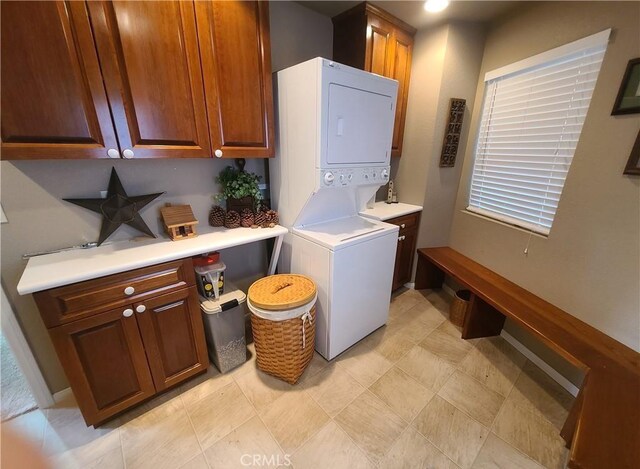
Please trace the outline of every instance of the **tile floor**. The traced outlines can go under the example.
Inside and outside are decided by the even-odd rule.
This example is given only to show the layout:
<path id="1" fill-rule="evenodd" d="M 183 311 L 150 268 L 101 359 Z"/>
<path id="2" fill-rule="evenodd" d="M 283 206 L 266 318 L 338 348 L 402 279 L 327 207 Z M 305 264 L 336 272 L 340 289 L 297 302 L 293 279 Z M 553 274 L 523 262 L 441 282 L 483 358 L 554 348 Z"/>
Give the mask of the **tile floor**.
<path id="1" fill-rule="evenodd" d="M 29 413 L 7 423 L 35 440 L 58 468 L 189 468 L 284 467 L 307 468 L 562 468 L 568 454 L 558 433 L 574 398 L 499 337 L 469 341 L 460 340 L 460 331 L 447 320 L 447 296 L 441 293 L 405 290 L 392 299 L 389 323 L 328 364 L 317 353 L 298 385 L 292 386 L 257 371 L 251 345 L 252 359 L 228 375 L 221 375 L 212 367 L 207 374 L 145 404 L 98 429 L 86 428 L 71 396 L 55 408 Z"/>

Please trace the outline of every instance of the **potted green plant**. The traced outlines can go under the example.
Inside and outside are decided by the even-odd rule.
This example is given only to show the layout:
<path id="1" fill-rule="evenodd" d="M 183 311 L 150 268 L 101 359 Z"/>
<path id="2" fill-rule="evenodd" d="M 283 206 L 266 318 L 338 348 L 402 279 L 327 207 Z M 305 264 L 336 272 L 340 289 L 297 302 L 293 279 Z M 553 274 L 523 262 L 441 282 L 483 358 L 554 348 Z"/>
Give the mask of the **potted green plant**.
<path id="1" fill-rule="evenodd" d="M 253 211 L 257 202 L 262 201 L 262 195 L 258 186 L 261 176 L 252 173 L 246 172 L 242 169 L 235 168 L 231 166 L 226 166 L 220 173 L 215 181 L 221 186 L 221 191 L 215 198 L 217 202 L 226 201 L 227 211 L 233 210 L 239 213 L 246 207 Z"/>

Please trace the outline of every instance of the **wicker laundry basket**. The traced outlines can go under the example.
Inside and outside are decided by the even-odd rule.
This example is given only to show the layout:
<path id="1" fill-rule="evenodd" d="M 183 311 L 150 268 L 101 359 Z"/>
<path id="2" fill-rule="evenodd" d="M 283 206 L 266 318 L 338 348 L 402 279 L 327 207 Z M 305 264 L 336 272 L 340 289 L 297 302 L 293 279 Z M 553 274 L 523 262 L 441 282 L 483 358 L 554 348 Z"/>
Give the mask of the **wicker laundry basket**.
<path id="1" fill-rule="evenodd" d="M 306 276 L 292 274 L 282 274 L 266 277 L 255 282 L 249 287 L 247 304 L 251 312 L 251 322 L 258 368 L 265 372 L 294 385 L 303 373 L 313 357 L 315 342 L 315 326 L 317 293 L 315 283 Z"/>
<path id="2" fill-rule="evenodd" d="M 469 290 L 458 290 L 455 295 L 450 305 L 449 316 L 450 321 L 455 325 L 462 327 L 464 324 L 464 320 L 468 309 L 470 305 L 471 293 Z"/>

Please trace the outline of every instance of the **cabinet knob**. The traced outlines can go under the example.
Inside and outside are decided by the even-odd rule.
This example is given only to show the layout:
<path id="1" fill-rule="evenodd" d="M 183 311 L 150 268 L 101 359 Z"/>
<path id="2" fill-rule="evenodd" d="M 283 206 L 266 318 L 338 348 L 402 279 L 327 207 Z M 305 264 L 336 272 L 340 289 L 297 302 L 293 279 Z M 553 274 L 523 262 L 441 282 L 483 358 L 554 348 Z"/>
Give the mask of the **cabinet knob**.
<path id="1" fill-rule="evenodd" d="M 141 305 L 136 306 L 135 310 L 136 310 L 137 313 L 142 313 L 146 311 L 146 306 L 141 304 Z"/>
<path id="2" fill-rule="evenodd" d="M 403 236 L 398 237 L 398 241 L 402 241 L 407 237 L 403 235 Z"/>
<path id="3" fill-rule="evenodd" d="M 128 308 L 123 311 L 123 316 L 126 317 L 131 317 L 133 314 L 133 310 L 130 308 Z"/>
<path id="4" fill-rule="evenodd" d="M 223 154 L 222 150 L 218 149 L 216 149 L 214 153 L 214 154 L 217 158 L 221 158 L 223 155 Z"/>
<path id="5" fill-rule="evenodd" d="M 405 224 L 404 223 L 400 225 L 400 228 L 403 229 L 405 228 Z"/>
<path id="6" fill-rule="evenodd" d="M 112 149 L 108 149 L 107 154 L 109 158 L 120 158 L 120 155 L 118 150 L 114 148 L 110 148 Z"/>
<path id="7" fill-rule="evenodd" d="M 134 294 L 135 290 L 134 287 L 130 286 L 129 286 L 124 289 L 124 293 L 129 296 L 133 294 Z"/>
<path id="8" fill-rule="evenodd" d="M 127 159 L 130 159 L 134 157 L 134 153 L 133 150 L 129 149 L 125 149 L 122 153 L 123 157 Z"/>

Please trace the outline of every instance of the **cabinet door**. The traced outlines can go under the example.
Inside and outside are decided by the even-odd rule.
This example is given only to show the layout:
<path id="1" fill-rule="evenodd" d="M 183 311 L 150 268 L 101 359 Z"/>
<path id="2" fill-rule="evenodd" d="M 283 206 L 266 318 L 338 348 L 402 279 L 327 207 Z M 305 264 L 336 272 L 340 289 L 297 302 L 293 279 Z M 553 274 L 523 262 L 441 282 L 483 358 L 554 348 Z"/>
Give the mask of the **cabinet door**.
<path id="1" fill-rule="evenodd" d="M 397 100 L 395 122 L 392 143 L 392 156 L 400 156 L 402 151 L 402 147 L 405 123 L 407 104 L 409 85 L 413 44 L 413 37 L 400 30 L 396 30 L 393 39 L 394 46 L 390 52 L 391 54 L 390 62 L 391 64 L 389 77 L 397 80 L 399 84 Z"/>
<path id="2" fill-rule="evenodd" d="M 105 82 L 123 157 L 127 158 L 190 157 L 211 157 L 193 2 L 187 1 L 116 1 L 112 2 L 88 2 Z"/>
<path id="3" fill-rule="evenodd" d="M 86 4 L 79 2 L 21 2 L 1 2 L 1 105 L 2 111 L 1 134 L 2 159 L 85 158 L 106 158 L 108 148 L 117 149 L 117 143 L 95 49 Z"/>
<path id="4" fill-rule="evenodd" d="M 366 35 L 365 70 L 383 76 L 390 77 L 391 69 L 391 62 L 394 44 L 393 37 L 393 27 L 385 21 L 375 16 L 369 15 Z"/>
<path id="5" fill-rule="evenodd" d="M 196 11 L 200 49 L 205 80 L 205 90 L 212 146 L 216 156 L 233 158 L 244 157 L 270 157 L 274 155 L 274 127 L 269 30 L 268 3 L 261 1 L 200 1 L 196 2 Z"/>
<path id="6" fill-rule="evenodd" d="M 189 377 L 206 370 L 209 364 L 203 326 L 196 287 L 186 289 L 160 296 L 134 305 L 144 344 L 156 389 L 160 391 L 179 383 Z"/>
<path id="7" fill-rule="evenodd" d="M 109 311 L 51 329 L 51 337 L 85 420 L 88 425 L 99 423 L 111 416 L 153 395 L 155 391 L 138 327 L 131 307 Z"/>
<path id="8" fill-rule="evenodd" d="M 411 280 L 414 254 L 417 238 L 417 230 L 411 230 L 401 235 L 402 239 L 398 248 L 399 256 L 396 261 L 396 270 L 397 277 L 394 276 L 394 286 L 397 282 L 397 288 L 398 288 Z"/>

